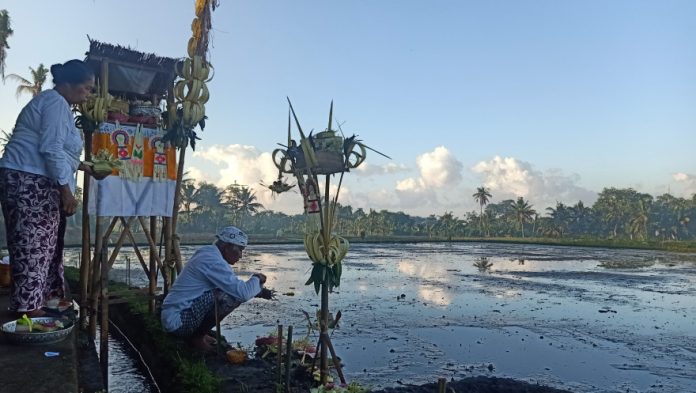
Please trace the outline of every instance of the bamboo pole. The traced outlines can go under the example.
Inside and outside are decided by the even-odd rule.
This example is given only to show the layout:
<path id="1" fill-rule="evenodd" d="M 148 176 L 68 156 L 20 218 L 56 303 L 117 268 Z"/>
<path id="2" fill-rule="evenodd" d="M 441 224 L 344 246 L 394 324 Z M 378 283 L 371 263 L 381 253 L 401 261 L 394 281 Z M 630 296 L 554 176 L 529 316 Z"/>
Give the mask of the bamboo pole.
<path id="1" fill-rule="evenodd" d="M 288 336 L 286 342 L 286 353 L 285 376 L 285 393 L 290 393 L 290 379 L 291 375 L 290 373 L 291 369 L 292 357 L 292 343 L 293 325 L 289 325 L 287 332 Z M 279 358 L 282 351 L 279 350 Z"/>
<path id="2" fill-rule="evenodd" d="M 126 238 L 129 233 L 129 229 L 131 224 L 135 217 L 129 217 L 128 221 L 125 223 L 117 242 L 108 261 L 108 269 L 111 269 L 120 250 Z M 124 220 L 120 216 L 119 219 Z"/>
<path id="3" fill-rule="evenodd" d="M 154 314 L 156 310 L 156 302 L 154 297 L 156 292 L 157 284 L 157 272 L 155 255 L 155 250 L 150 249 L 149 258 L 149 272 L 146 268 L 146 270 L 149 280 L 148 293 L 150 297 L 149 303 L 148 310 L 150 314 Z M 153 215 L 150 220 L 150 230 L 151 234 L 156 233 L 157 217 Z M 162 232 L 162 234 L 164 230 L 164 226 Z"/>
<path id="4" fill-rule="evenodd" d="M 90 176 L 84 174 L 83 178 L 82 213 L 82 242 L 80 268 L 80 300 L 79 323 L 80 328 L 84 328 L 88 309 L 87 302 L 89 291 L 89 276 L 91 262 L 90 245 L 90 222 L 88 205 L 89 201 Z M 92 131 L 85 132 L 85 144 L 84 151 L 86 161 L 91 160 Z"/>
<path id="5" fill-rule="evenodd" d="M 175 194 L 174 205 L 171 220 L 171 229 L 172 241 L 171 245 L 173 251 L 175 249 L 174 239 L 177 235 L 177 230 L 178 212 L 181 201 L 181 187 L 184 169 L 186 146 L 185 146 L 180 149 L 179 162 L 178 161 L 177 176 L 175 190 Z M 175 250 L 173 255 L 178 258 L 175 260 L 177 273 L 180 273 L 183 267 L 183 264 L 180 257 Z"/>
<path id="6" fill-rule="evenodd" d="M 108 253 L 106 245 L 103 245 L 100 258 L 101 262 L 101 288 L 100 293 L 101 307 L 100 340 L 100 362 L 103 380 L 105 386 L 108 386 L 108 349 L 109 313 L 108 288 L 109 266 L 105 261 Z"/>
<path id="7" fill-rule="evenodd" d="M 328 333 L 323 333 L 324 336 L 323 339 L 326 343 L 328 347 L 332 357 L 332 359 L 341 383 L 345 384 L 346 382 L 342 369 L 341 365 L 330 339 Z"/>
<path id="8" fill-rule="evenodd" d="M 322 384 L 326 384 L 328 373 L 328 352 L 327 348 L 328 344 L 324 338 L 329 335 L 327 334 L 328 318 L 328 290 L 329 272 L 327 267 L 321 287 L 321 293 L 320 330 L 321 346 L 320 369 L 320 380 Z M 325 175 L 325 205 L 320 213 L 325 215 L 323 226 L 323 232 L 324 250 L 328 250 L 328 245 L 330 238 L 330 224 L 328 215 L 330 208 L 329 201 L 330 175 Z"/>
<path id="9" fill-rule="evenodd" d="M 161 269 L 163 269 L 163 265 L 162 262 L 157 255 L 156 256 L 157 250 L 156 245 L 153 238 L 151 234 L 147 228 L 145 221 L 143 217 L 138 217 L 138 219 L 149 244 L 150 248 L 150 254 L 155 256 L 155 258 L 157 262 Z"/>
<path id="10" fill-rule="evenodd" d="M 439 378 L 438 381 L 438 393 L 446 393 L 447 383 L 445 378 Z"/>
<path id="11" fill-rule="evenodd" d="M 95 261 L 90 264 L 92 276 L 91 281 L 92 285 L 91 289 L 90 330 L 90 337 L 96 340 L 96 315 L 98 307 L 98 294 L 97 290 L 101 285 L 99 279 L 100 272 L 99 263 L 104 261 L 105 256 L 103 252 L 106 240 L 101 237 L 99 225 L 100 219 L 97 212 L 97 223 L 95 231 L 95 246 L 94 250 L 95 256 Z M 105 59 L 101 61 L 100 78 L 100 85 L 102 96 L 106 97 L 108 93 L 109 82 L 109 61 Z M 116 222 L 114 218 L 108 231 L 107 239 Z M 108 376 L 108 354 L 104 361 L 107 369 L 105 374 Z M 98 191 L 97 194 L 97 199 L 95 204 L 98 208 Z M 103 381 L 108 386 L 106 376 Z M 107 340 L 107 352 L 108 350 L 108 338 Z"/>
<path id="12" fill-rule="evenodd" d="M 100 278 L 101 272 L 101 264 L 106 263 L 105 256 L 101 251 L 104 247 L 108 247 L 108 240 L 115 225 L 118 220 L 118 216 L 113 218 L 109 226 L 103 235 L 100 233 L 100 229 L 102 218 L 97 215 L 97 224 L 95 227 L 95 249 L 94 247 L 95 257 L 91 265 L 91 278 L 90 301 L 90 317 L 89 324 L 90 338 L 94 340 L 96 337 L 96 330 L 97 314 L 99 303 L 99 298 L 101 282 Z"/>
<path id="13" fill-rule="evenodd" d="M 140 251 L 139 248 L 130 228 L 127 228 L 127 233 L 128 237 L 132 244 L 134 252 L 136 255 L 145 273 L 149 278 L 150 272 L 148 267 L 145 263 L 144 257 Z M 122 217 L 120 217 L 122 223 L 125 225 L 125 219 Z"/>
<path id="14" fill-rule="evenodd" d="M 165 246 L 165 252 L 164 261 L 170 261 L 172 257 L 172 252 L 171 243 L 172 239 L 171 232 L 171 217 L 164 217 L 163 220 L 164 242 Z M 160 270 L 163 280 L 163 289 L 165 296 L 168 292 L 170 282 L 168 278 L 169 276 L 169 272 L 167 272 L 164 266 L 160 266 Z"/>
<path id="15" fill-rule="evenodd" d="M 103 242 L 107 242 L 111 235 L 116 224 L 119 220 L 119 217 L 113 217 L 109 225 L 103 233 L 99 237 L 95 239 L 95 246 L 94 250 L 95 254 L 94 258 L 91 260 L 93 264 L 99 255 L 99 251 Z M 92 269 L 90 274 L 94 274 Z M 96 237 L 96 230 L 95 235 Z M 96 218 L 99 219 L 99 217 Z"/>
<path id="16" fill-rule="evenodd" d="M 282 385 L 282 353 L 283 331 L 283 325 L 278 325 L 277 348 L 278 351 L 277 356 L 277 385 L 280 386 Z"/>
<path id="17" fill-rule="evenodd" d="M 214 291 L 213 295 L 214 301 L 214 313 L 216 328 L 216 352 L 218 356 L 221 355 L 222 350 L 221 333 L 220 318 L 219 312 L 218 301 L 217 297 Z"/>
<path id="18" fill-rule="evenodd" d="M 89 309 L 89 336 L 92 340 L 96 340 L 96 317 L 98 305 L 97 291 L 99 287 L 98 279 L 99 275 L 99 264 L 101 257 L 101 246 L 103 242 L 103 239 L 101 235 L 102 217 L 97 215 L 95 229 L 95 239 L 94 258 L 90 266 L 91 272 L 90 276 Z"/>

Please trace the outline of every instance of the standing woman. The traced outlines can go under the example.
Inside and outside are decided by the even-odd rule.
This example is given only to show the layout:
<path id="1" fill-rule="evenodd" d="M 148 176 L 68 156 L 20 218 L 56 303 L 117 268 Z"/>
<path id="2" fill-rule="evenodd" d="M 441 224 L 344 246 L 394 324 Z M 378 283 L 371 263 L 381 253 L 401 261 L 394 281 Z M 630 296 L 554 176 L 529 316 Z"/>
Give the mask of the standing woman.
<path id="1" fill-rule="evenodd" d="M 94 72 L 81 60 L 71 60 L 63 64 L 54 64 L 50 70 L 53 77 L 54 88 L 42 92 L 32 99 L 20 112 L 10 139 L 0 160 L 0 202 L 6 226 L 7 242 L 11 262 L 13 282 L 10 295 L 10 309 L 20 314 L 26 314 L 32 317 L 44 315 L 42 308 L 49 299 L 64 298 L 63 251 L 66 217 L 75 214 L 78 203 L 75 197 L 76 173 L 78 169 L 94 177 L 91 168 L 80 161 L 83 145 L 82 133 L 75 127 L 71 106 L 84 102 L 95 87 Z"/>

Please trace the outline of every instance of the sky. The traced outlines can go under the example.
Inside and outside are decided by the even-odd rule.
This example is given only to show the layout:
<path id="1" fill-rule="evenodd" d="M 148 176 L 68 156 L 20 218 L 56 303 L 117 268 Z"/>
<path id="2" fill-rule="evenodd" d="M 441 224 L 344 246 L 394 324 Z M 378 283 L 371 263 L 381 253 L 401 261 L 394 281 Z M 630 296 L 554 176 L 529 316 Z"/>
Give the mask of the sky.
<path id="1" fill-rule="evenodd" d="M 286 139 L 289 96 L 304 130 L 322 131 L 327 127 L 330 102 L 334 101 L 334 117 L 346 136 L 355 135 L 368 145 L 390 156 L 391 160 L 370 152 L 364 165 L 345 174 L 338 201 L 356 208 L 397 211 L 420 216 L 450 212 L 459 217 L 479 207 L 471 195 L 483 185 L 492 193 L 491 203 L 523 196 L 539 213 L 559 202 L 592 204 L 604 187 L 632 188 L 655 196 L 666 193 L 689 198 L 696 190 L 696 4 L 689 0 L 542 1 L 445 1 L 382 0 L 320 1 L 222 0 L 214 14 L 210 59 L 215 69 L 206 110 L 209 119 L 194 152 L 187 151 L 186 167 L 191 178 L 224 186 L 234 183 L 251 186 L 265 208 L 292 214 L 302 212 L 302 198 L 296 191 L 275 196 L 260 183 L 269 184 L 278 176 L 270 155 Z M 29 69 L 83 57 L 89 46 L 87 37 L 167 57 L 185 57 L 195 1 L 173 0 L 132 1 L 82 0 L 49 1 L 1 0 L 0 9 L 8 9 L 15 34 L 9 38 L 6 72 L 29 76 Z M 0 87 L 0 129 L 10 130 L 29 96 L 15 98 L 15 83 L 9 80 Z"/>

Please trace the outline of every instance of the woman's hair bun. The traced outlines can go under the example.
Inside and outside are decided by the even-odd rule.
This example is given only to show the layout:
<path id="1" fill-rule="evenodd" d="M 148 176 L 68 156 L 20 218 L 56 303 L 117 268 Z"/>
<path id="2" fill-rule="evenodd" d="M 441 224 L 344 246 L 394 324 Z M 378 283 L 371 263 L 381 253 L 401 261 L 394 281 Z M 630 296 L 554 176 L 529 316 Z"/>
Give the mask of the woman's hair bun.
<path id="1" fill-rule="evenodd" d="M 62 77 L 63 65 L 59 63 L 58 64 L 54 64 L 50 67 L 50 71 L 53 76 L 54 83 L 57 83 L 57 81 L 62 80 L 61 75 Z"/>
<path id="2" fill-rule="evenodd" d="M 53 78 L 54 85 L 65 84 L 77 85 L 85 82 L 94 77 L 94 72 L 85 62 L 75 59 L 62 64 L 53 64 L 50 69 Z"/>

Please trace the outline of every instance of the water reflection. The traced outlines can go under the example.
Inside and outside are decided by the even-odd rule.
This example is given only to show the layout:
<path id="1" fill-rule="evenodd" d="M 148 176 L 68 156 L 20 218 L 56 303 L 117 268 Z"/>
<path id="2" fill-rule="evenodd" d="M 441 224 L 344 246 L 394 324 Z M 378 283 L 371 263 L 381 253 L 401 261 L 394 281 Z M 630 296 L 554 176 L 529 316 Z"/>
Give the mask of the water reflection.
<path id="1" fill-rule="evenodd" d="M 452 299 L 453 295 L 449 293 L 441 287 L 430 285 L 421 285 L 419 288 L 418 293 L 421 299 L 432 304 L 440 306 L 446 306 L 452 303 Z"/>
<path id="2" fill-rule="evenodd" d="M 693 382 L 685 375 L 696 375 L 696 259 L 696 255 L 637 250 L 618 250 L 484 243 L 422 244 L 353 244 L 344 265 L 341 287 L 330 295 L 330 312 L 343 311 L 341 327 L 333 332 L 332 341 L 346 365 L 347 379 L 374 386 L 392 386 L 397 379 L 404 383 L 431 382 L 435 376 L 464 377 L 492 372 L 476 366 L 488 361 L 496 366 L 492 374 L 554 384 L 579 392 L 654 391 L 653 384 L 665 393 L 691 392 Z M 304 287 L 311 266 L 301 245 L 254 245 L 235 269 L 241 277 L 257 270 L 268 274 L 269 284 L 281 294 L 275 303 L 255 299 L 243 305 L 222 322 L 227 340 L 249 347 L 255 337 L 274 331 L 277 323 L 292 325 L 299 331 L 307 328 L 302 309 L 313 316 L 320 302 L 312 287 Z M 125 261 L 118 258 L 111 277 L 127 277 Z M 130 278 L 135 286 L 142 281 L 132 260 Z M 519 362 L 532 354 L 535 361 Z M 601 313 L 608 307 L 616 313 Z M 186 250 L 189 256 L 196 248 Z"/>

